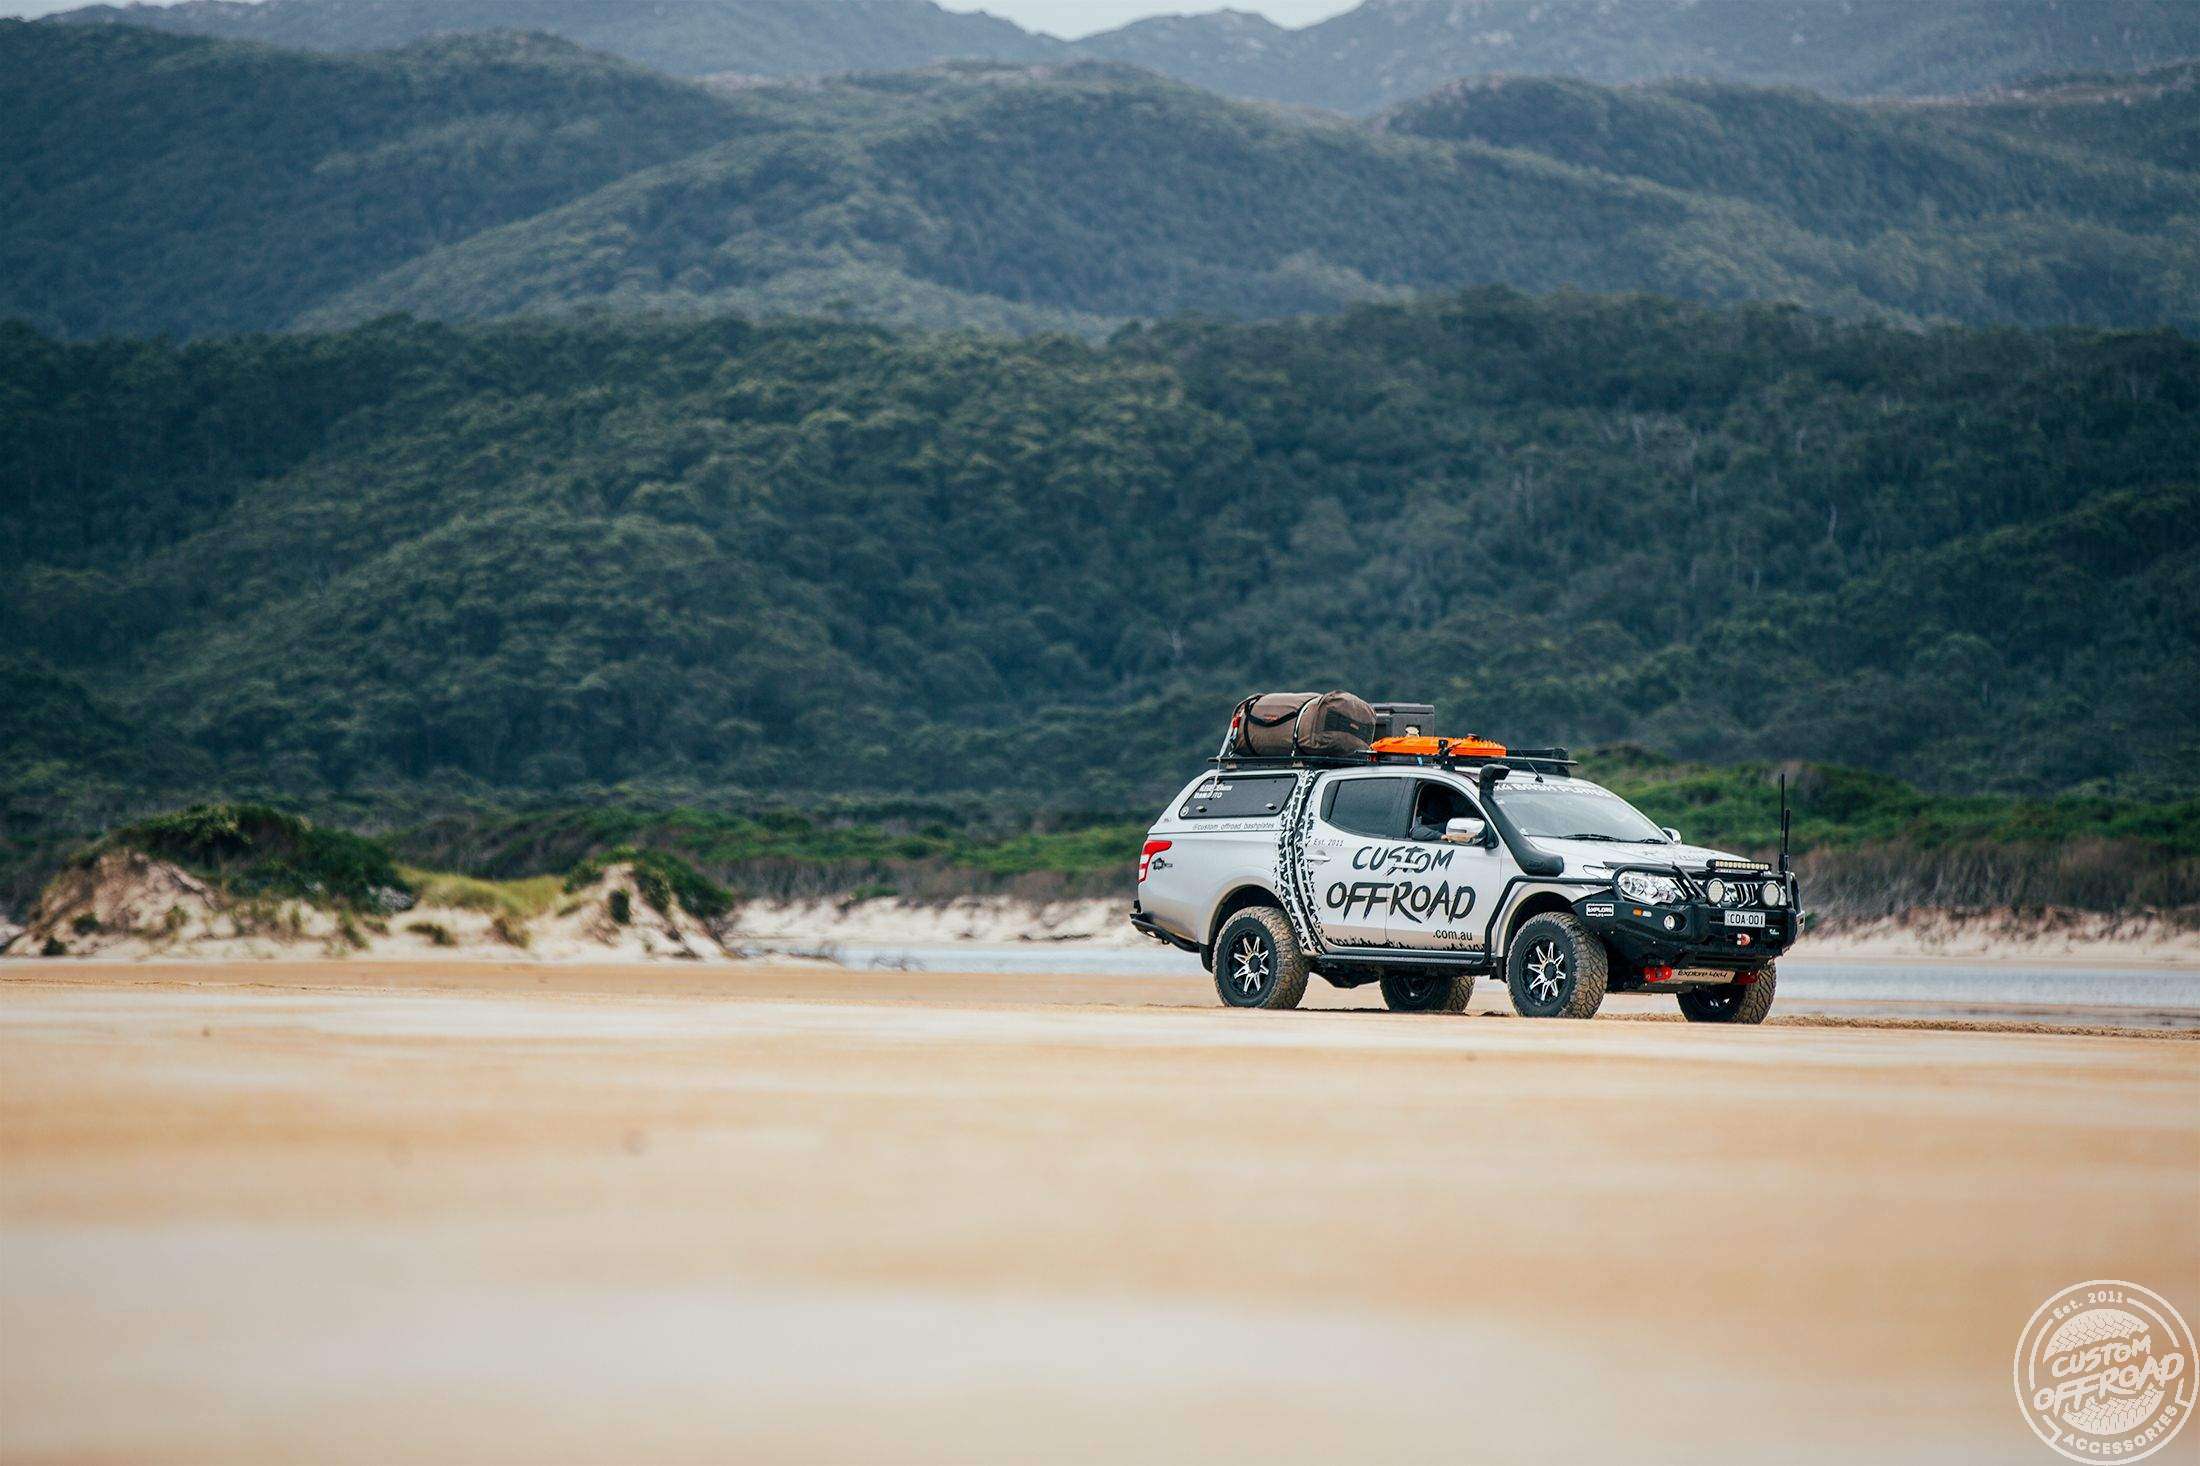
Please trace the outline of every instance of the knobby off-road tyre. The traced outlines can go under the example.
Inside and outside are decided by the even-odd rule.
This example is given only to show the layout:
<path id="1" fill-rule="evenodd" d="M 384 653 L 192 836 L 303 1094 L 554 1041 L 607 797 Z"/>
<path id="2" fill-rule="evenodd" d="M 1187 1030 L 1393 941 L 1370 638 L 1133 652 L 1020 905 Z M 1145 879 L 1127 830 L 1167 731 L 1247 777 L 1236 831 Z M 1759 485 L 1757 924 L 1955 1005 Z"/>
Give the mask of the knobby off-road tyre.
<path id="1" fill-rule="evenodd" d="M 1596 1014 L 1606 993 L 1609 975 L 1609 956 L 1604 944 L 1570 913 L 1545 913 L 1532 918 L 1515 934 L 1506 958 L 1507 982 L 1515 1012 L 1524 1017 L 1588 1019 Z"/>
<path id="2" fill-rule="evenodd" d="M 1287 1009 L 1296 1007 L 1305 994 L 1310 968 L 1282 911 L 1271 906 L 1249 907 L 1231 916 L 1217 939 L 1213 971 L 1219 997 L 1229 1007 Z"/>
<path id="3" fill-rule="evenodd" d="M 1400 1012 L 1435 1012 L 1460 1013 L 1465 1011 L 1471 998 L 1475 980 L 1472 974 L 1417 973 L 1409 971 L 1384 975 L 1380 980 L 1381 993 L 1388 1008 Z"/>
<path id="4" fill-rule="evenodd" d="M 1757 972 L 1754 982 L 1746 986 L 1734 985 L 1680 992 L 1676 995 L 1682 1013 L 1689 1022 L 1713 1023 L 1761 1024 L 1773 1005 L 1776 987 L 1776 965 L 1768 965 Z"/>

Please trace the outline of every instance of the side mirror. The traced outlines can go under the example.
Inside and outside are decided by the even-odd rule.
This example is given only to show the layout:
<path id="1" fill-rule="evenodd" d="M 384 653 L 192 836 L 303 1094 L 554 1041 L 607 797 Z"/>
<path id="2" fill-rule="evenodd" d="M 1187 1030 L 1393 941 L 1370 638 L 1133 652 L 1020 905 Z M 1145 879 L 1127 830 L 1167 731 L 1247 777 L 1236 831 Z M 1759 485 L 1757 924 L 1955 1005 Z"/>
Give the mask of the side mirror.
<path id="1" fill-rule="evenodd" d="M 1448 820 L 1442 840 L 1453 843 L 1474 844 L 1481 842 L 1487 828 L 1486 821 L 1477 817 L 1461 817 Z"/>
<path id="2" fill-rule="evenodd" d="M 1672 842 L 1677 844 L 1685 843 L 1679 831 L 1673 827 L 1662 827 L 1662 833 Z"/>

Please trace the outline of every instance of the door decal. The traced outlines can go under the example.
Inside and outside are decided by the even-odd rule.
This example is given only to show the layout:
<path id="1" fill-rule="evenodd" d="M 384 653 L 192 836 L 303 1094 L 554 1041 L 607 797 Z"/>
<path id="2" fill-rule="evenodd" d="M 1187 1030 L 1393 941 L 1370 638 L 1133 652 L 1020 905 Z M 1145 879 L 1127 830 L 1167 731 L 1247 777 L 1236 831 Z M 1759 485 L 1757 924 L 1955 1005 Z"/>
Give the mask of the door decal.
<path id="1" fill-rule="evenodd" d="M 1455 853 L 1455 848 L 1440 848 L 1425 844 L 1364 847 L 1355 853 L 1352 863 L 1354 867 L 1376 873 L 1393 871 L 1404 874 L 1424 874 L 1432 870 L 1449 868 Z"/>
<path id="2" fill-rule="evenodd" d="M 1401 917 L 1418 925 L 1433 919 L 1456 924 L 1472 911 L 1477 896 L 1474 887 L 1465 883 L 1455 886 L 1447 881 L 1433 886 L 1406 881 L 1355 880 L 1333 882 L 1324 893 L 1323 909 L 1335 913 L 1339 920 L 1372 919 L 1379 909 L 1389 916 Z"/>
<path id="3" fill-rule="evenodd" d="M 1301 771 L 1297 785 L 1283 811 L 1274 886 L 1284 899 L 1286 915 L 1303 952 L 1313 954 L 1326 947 L 1324 931 L 1318 914 L 1313 877 L 1304 853 L 1315 819 L 1311 795 L 1317 781 L 1312 771 Z"/>

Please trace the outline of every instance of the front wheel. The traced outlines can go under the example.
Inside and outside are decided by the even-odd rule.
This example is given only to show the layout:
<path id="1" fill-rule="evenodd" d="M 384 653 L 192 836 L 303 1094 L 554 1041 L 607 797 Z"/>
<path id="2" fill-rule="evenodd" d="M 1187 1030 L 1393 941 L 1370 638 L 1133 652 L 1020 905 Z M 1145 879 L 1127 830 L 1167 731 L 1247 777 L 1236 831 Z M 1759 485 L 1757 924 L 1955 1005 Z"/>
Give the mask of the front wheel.
<path id="1" fill-rule="evenodd" d="M 1773 1006 L 1776 984 L 1776 966 L 1768 965 L 1754 973 L 1754 980 L 1746 985 L 1732 984 L 1711 988 L 1684 991 L 1676 995 L 1681 1011 L 1689 1022 L 1713 1023 L 1761 1024 Z"/>
<path id="2" fill-rule="evenodd" d="M 1553 913 L 1534 916 L 1514 935 L 1506 959 L 1508 986 L 1515 1011 L 1523 1017 L 1587 1019 L 1595 1015 L 1606 992 L 1610 962 L 1604 944 L 1570 913 Z"/>
<path id="3" fill-rule="evenodd" d="M 1475 980 L 1472 974 L 1415 973 L 1410 971 L 1386 974 L 1380 980 L 1381 993 L 1388 1008 L 1399 1012 L 1464 1012 L 1471 998 Z"/>
<path id="4" fill-rule="evenodd" d="M 1219 996 L 1227 1006 L 1278 1009 L 1295 1008 L 1303 997 L 1310 970 L 1282 910 L 1258 905 L 1233 914 L 1217 938 L 1213 971 Z"/>

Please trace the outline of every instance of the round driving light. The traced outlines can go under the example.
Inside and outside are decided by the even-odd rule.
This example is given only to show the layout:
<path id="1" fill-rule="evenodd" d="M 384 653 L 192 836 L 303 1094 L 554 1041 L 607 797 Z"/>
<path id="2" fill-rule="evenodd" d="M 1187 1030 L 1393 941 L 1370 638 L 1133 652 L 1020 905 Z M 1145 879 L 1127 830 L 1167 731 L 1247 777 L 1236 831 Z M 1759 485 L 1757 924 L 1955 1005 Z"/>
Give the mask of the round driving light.
<path id="1" fill-rule="evenodd" d="M 1681 919 L 1676 915 L 1668 914 L 1663 919 L 1662 923 L 1666 930 L 1677 930 L 1681 925 Z"/>
<path id="2" fill-rule="evenodd" d="M 1710 901 L 1715 904 L 1726 904 L 1729 889 L 1722 879 L 1714 878 L 1706 882 L 1705 891 Z"/>
<path id="3" fill-rule="evenodd" d="M 1786 895 L 1784 887 L 1779 881 L 1766 881 L 1762 888 L 1762 900 L 1766 906 L 1780 906 L 1785 903 Z"/>

